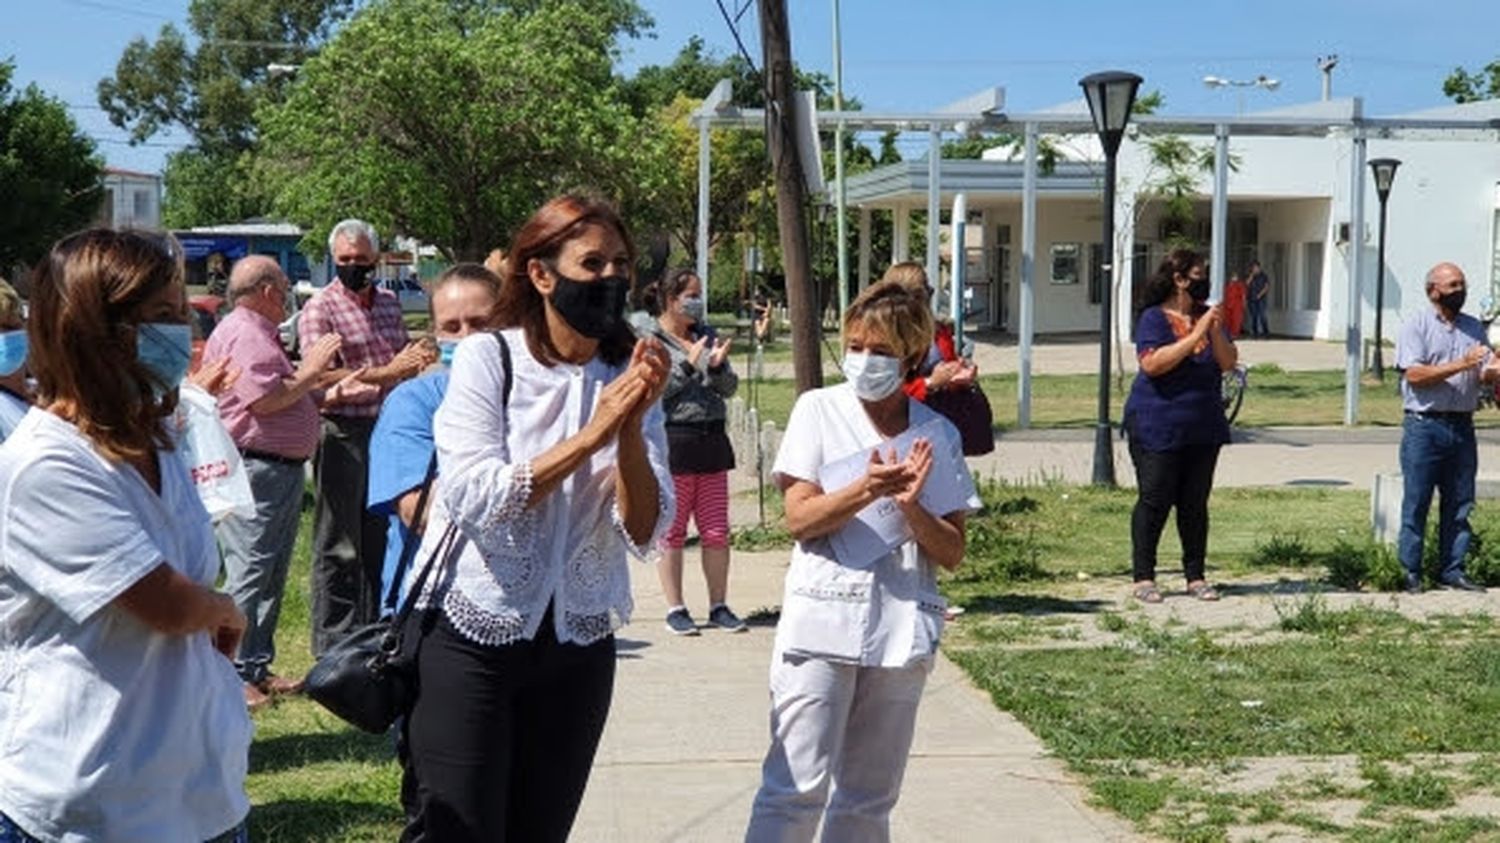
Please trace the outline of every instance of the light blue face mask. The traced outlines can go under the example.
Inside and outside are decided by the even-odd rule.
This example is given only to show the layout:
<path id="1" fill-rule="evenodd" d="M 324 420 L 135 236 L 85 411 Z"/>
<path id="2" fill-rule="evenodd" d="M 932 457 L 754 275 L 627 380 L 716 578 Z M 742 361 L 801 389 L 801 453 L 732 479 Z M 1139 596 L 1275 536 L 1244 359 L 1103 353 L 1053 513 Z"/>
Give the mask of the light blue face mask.
<path id="1" fill-rule="evenodd" d="M 0 333 L 0 377 L 7 377 L 19 371 L 25 364 L 28 352 L 28 339 L 26 331 L 17 329 Z"/>
<path id="2" fill-rule="evenodd" d="M 702 296 L 691 296 L 682 298 L 680 302 L 680 308 L 683 315 L 696 323 L 703 321 L 705 313 L 705 304 Z"/>
<path id="3" fill-rule="evenodd" d="M 188 325 L 176 323 L 141 323 L 137 331 L 137 351 L 138 361 L 160 380 L 165 390 L 177 389 L 189 370 L 192 354 L 192 331 Z"/>
<path id="4" fill-rule="evenodd" d="M 456 349 L 459 343 L 459 339 L 441 339 L 437 341 L 439 353 L 439 362 L 446 367 L 451 367 Z"/>

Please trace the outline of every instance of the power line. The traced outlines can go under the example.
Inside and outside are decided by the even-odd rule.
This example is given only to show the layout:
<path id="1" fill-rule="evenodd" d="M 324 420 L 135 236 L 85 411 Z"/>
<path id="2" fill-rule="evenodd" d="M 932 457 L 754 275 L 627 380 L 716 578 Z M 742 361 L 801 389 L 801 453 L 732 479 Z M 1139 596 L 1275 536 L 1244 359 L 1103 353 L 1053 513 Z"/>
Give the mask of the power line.
<path id="1" fill-rule="evenodd" d="M 176 21 L 177 17 L 135 8 L 123 6 L 98 0 L 65 0 L 75 5 L 98 10 L 118 13 L 159 20 Z"/>

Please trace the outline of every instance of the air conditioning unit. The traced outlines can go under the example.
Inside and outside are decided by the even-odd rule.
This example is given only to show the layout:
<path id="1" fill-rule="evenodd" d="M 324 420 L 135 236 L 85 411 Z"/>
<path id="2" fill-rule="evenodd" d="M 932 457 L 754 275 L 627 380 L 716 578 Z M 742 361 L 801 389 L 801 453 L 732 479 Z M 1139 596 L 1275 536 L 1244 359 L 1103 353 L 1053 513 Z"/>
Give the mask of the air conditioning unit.
<path id="1" fill-rule="evenodd" d="M 1346 221 L 1337 223 L 1335 230 L 1335 244 L 1341 246 L 1349 244 L 1351 240 L 1352 224 Z M 1361 241 L 1363 243 L 1368 243 L 1370 239 L 1370 226 L 1366 223 Z"/>

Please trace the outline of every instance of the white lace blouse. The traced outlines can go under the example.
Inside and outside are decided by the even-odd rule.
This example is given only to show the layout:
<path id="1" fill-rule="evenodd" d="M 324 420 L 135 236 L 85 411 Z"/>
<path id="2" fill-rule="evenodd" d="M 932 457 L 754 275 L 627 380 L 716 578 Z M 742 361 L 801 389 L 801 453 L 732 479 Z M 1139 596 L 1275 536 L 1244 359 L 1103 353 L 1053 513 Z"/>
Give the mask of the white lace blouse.
<path id="1" fill-rule="evenodd" d="M 533 637 L 552 602 L 556 636 L 562 642 L 586 644 L 603 638 L 628 621 L 632 609 L 626 555 L 628 549 L 643 559 L 672 519 L 673 485 L 668 466 L 663 413 L 658 403 L 643 417 L 648 459 L 658 484 L 660 511 L 650 541 L 634 546 L 625 530 L 615 499 L 616 445 L 612 442 L 594 453 L 551 494 L 527 509 L 531 486 L 531 460 L 582 429 L 590 419 L 601 389 L 624 369 L 595 359 L 583 365 L 541 365 L 530 353 L 520 329 L 504 331 L 514 369 L 508 409 L 502 406 L 503 369 L 498 341 L 489 333 L 467 337 L 456 350 L 447 394 L 433 421 L 440 470 L 424 540 L 407 574 L 408 587 L 452 521 L 459 527 L 454 553 L 436 587 L 430 585 L 419 606 L 438 593 L 444 615 L 458 632 L 479 644 L 500 645 Z"/>

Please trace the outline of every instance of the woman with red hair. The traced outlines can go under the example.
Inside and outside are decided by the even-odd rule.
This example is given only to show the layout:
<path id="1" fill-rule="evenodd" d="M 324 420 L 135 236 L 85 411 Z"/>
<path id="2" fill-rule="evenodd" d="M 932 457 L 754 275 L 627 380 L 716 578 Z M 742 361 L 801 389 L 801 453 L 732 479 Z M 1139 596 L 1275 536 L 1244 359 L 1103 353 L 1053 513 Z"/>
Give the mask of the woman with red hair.
<path id="1" fill-rule="evenodd" d="M 452 525 L 453 547 L 436 582 L 417 597 L 423 634 L 418 645 L 418 695 L 405 727 L 408 752 L 405 791 L 415 794 L 404 839 L 427 841 L 564 841 L 571 829 L 609 709 L 615 668 L 614 632 L 632 611 L 626 553 L 645 554 L 672 519 L 673 498 L 660 396 L 667 380 L 668 356 L 654 339 L 635 340 L 624 314 L 635 259 L 632 244 L 615 210 L 599 202 L 567 195 L 545 204 L 514 237 L 500 307 L 502 332 L 470 335 L 455 350 L 447 394 L 433 421 L 439 468 L 420 560 L 435 552 Z"/>

